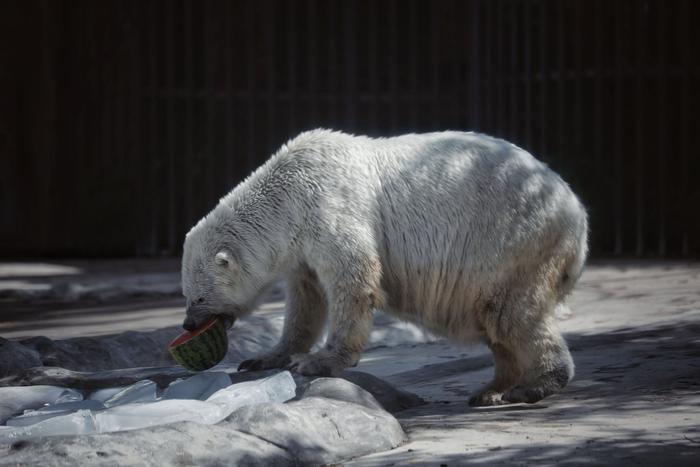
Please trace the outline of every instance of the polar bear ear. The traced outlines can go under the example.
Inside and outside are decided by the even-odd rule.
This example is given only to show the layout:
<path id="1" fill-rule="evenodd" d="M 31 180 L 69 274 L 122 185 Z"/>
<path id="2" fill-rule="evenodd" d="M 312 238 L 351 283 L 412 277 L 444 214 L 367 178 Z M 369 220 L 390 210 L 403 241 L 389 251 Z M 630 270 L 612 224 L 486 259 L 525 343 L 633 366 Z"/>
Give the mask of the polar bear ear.
<path id="1" fill-rule="evenodd" d="M 232 256 L 230 252 L 226 250 L 222 250 L 217 252 L 215 256 L 215 263 L 222 267 L 229 268 L 233 268 L 233 260 Z"/>

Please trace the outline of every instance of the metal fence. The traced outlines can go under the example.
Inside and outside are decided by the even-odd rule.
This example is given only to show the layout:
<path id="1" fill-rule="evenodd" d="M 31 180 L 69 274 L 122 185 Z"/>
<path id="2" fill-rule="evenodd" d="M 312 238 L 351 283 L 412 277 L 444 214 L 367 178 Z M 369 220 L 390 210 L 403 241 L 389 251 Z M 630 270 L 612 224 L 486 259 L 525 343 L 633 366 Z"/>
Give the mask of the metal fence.
<path id="1" fill-rule="evenodd" d="M 14 167 L 3 205 L 3 254 L 157 255 L 179 253 L 184 232 L 222 196 L 289 138 L 306 128 L 327 127 L 376 136 L 449 129 L 478 130 L 513 141 L 549 164 L 574 186 L 590 210 L 593 252 L 600 256 L 700 257 L 698 117 L 700 66 L 699 2 L 653 0 L 502 0 L 436 1 L 414 0 L 198 1 L 180 0 L 103 2 L 67 1 L 41 3 L 37 10 L 44 31 L 36 48 L 46 56 L 41 71 L 52 86 L 51 114 L 55 117 L 46 134 L 55 144 Z M 29 184 L 22 174 L 34 177 Z"/>

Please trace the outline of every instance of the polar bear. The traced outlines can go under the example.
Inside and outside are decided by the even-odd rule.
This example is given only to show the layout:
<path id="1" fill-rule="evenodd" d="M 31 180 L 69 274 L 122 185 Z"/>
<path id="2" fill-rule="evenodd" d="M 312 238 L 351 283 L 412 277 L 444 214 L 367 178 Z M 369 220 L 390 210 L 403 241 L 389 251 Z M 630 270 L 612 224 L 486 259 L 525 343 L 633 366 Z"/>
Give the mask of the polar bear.
<path id="1" fill-rule="evenodd" d="M 492 349 L 495 367 L 494 381 L 469 400 L 473 406 L 498 405 L 510 402 L 535 402 L 563 388 L 573 376 L 574 366 L 568 348 L 556 326 L 555 315 L 580 275 L 587 255 L 587 216 L 584 208 L 564 180 L 524 150 L 503 140 L 472 132 L 442 132 L 373 138 L 320 129 L 300 134 L 281 148 L 269 160 L 219 201 L 218 205 L 186 234 L 182 264 L 182 286 L 188 304 L 184 328 L 192 330 L 213 315 L 223 315 L 230 322 L 254 310 L 265 289 L 283 277 L 288 287 L 285 322 L 280 342 L 268 353 L 242 363 L 239 371 L 285 367 L 306 375 L 335 375 L 357 362 L 370 333 L 373 309 L 381 309 L 459 343 L 482 341 Z M 326 324 L 329 330 L 323 349 L 309 353 Z"/>

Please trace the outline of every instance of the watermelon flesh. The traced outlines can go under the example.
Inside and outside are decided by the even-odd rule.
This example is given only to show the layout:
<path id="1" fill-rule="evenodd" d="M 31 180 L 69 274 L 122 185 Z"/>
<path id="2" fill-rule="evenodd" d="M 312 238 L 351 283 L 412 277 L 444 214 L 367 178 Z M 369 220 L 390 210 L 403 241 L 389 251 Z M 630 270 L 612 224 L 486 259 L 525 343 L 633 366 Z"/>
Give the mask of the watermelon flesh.
<path id="1" fill-rule="evenodd" d="M 190 339 L 206 331 L 215 324 L 218 318 L 214 317 L 198 328 L 193 331 L 186 331 L 182 333 L 169 343 L 169 347 L 174 347 L 180 345 Z"/>

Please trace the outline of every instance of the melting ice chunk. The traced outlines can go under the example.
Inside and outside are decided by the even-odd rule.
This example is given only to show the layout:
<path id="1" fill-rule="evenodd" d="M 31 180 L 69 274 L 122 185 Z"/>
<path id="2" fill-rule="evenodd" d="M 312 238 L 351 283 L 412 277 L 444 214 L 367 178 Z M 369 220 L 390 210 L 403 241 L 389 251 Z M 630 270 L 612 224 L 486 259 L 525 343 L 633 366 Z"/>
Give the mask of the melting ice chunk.
<path id="1" fill-rule="evenodd" d="M 211 395 L 206 402 L 222 405 L 230 409 L 229 414 L 240 407 L 268 402 L 285 402 L 296 396 L 296 385 L 292 376 L 288 371 L 284 371 L 263 379 L 243 382 L 235 384 L 220 390 Z"/>
<path id="2" fill-rule="evenodd" d="M 91 434 L 97 432 L 95 425 L 95 420 L 93 412 L 89 410 L 79 410 L 76 412 L 50 418 L 30 426 L 20 426 L 5 430 L 0 431 L 0 442 L 9 442 L 30 437 L 62 435 Z"/>
<path id="3" fill-rule="evenodd" d="M 188 399 L 205 400 L 210 396 L 219 390 L 227 387 L 231 385 L 231 380 L 227 373 L 223 372 L 202 372 L 186 379 L 180 379 L 173 382 L 165 389 L 162 399 Z"/>
<path id="4" fill-rule="evenodd" d="M 103 410 L 105 407 L 101 402 L 92 400 L 85 400 L 83 401 L 67 402 L 46 406 L 36 410 L 25 410 L 24 414 L 11 418 L 6 421 L 7 426 L 25 426 L 32 425 L 41 421 L 51 418 L 72 413 L 78 410 Z"/>
<path id="5" fill-rule="evenodd" d="M 286 371 L 263 379 L 235 384 L 219 390 L 204 401 L 179 399 L 166 399 L 153 403 L 136 406 L 126 405 L 118 407 L 96 414 L 95 418 L 102 432 L 130 430 L 176 422 L 189 421 L 205 424 L 213 424 L 218 423 L 237 409 L 245 406 L 269 402 L 285 402 L 296 396 L 296 385 L 290 373 Z"/>
<path id="6" fill-rule="evenodd" d="M 83 398 L 80 392 L 67 388 L 54 386 L 40 385 L 35 386 L 28 386 L 8 387 L 0 388 L 0 424 L 4 423 L 7 419 L 28 409 L 35 409 L 45 405 L 66 402 L 81 401 Z"/>
<path id="7" fill-rule="evenodd" d="M 124 389 L 126 387 L 117 387 L 111 388 L 100 389 L 93 392 L 89 395 L 88 399 L 98 401 L 103 403 Z"/>
<path id="8" fill-rule="evenodd" d="M 107 408 L 121 405 L 135 403 L 152 402 L 156 400 L 156 385 L 153 381 L 147 380 L 141 380 L 130 386 L 124 388 L 103 402 Z"/>
<path id="9" fill-rule="evenodd" d="M 249 405 L 270 402 L 282 403 L 295 397 L 296 385 L 290 373 L 286 371 L 263 379 L 235 384 L 218 390 L 204 401 L 181 399 L 166 399 L 154 402 L 143 402 L 146 397 L 134 398 L 135 403 L 124 403 L 101 411 L 79 410 L 74 413 L 49 418 L 32 425 L 12 427 L 0 430 L 0 444 L 37 436 L 87 434 L 131 430 L 176 422 L 189 421 L 205 424 L 212 424 L 220 422 L 238 408 Z M 111 398 L 113 399 L 122 394 L 124 401 L 130 386 Z M 143 389 L 146 385 L 144 381 L 134 384 Z M 155 394 L 155 384 L 152 389 Z"/>

